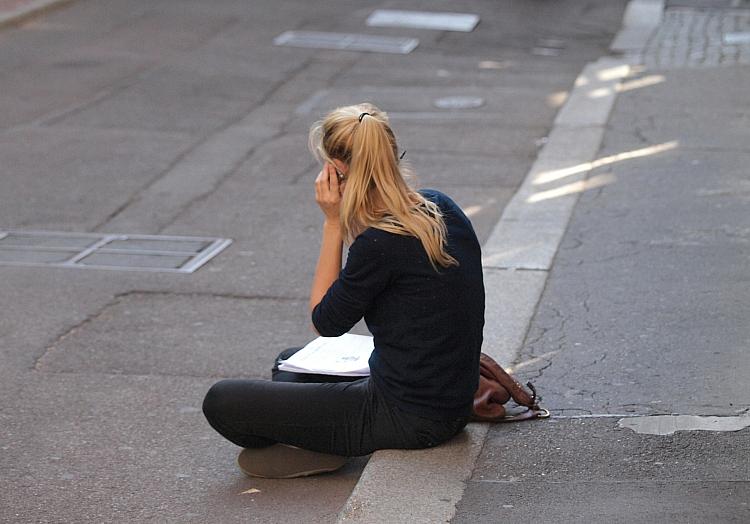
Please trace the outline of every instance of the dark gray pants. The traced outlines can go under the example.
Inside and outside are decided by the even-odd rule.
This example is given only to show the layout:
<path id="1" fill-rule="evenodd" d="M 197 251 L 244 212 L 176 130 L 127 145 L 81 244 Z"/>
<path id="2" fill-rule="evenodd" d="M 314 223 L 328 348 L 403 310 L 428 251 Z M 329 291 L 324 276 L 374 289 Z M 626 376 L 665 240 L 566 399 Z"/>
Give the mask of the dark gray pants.
<path id="1" fill-rule="evenodd" d="M 300 348 L 292 348 L 279 355 L 273 373 L 273 381 L 240 379 L 222 380 L 211 387 L 204 400 L 203 411 L 210 425 L 227 439 L 242 447 L 264 447 L 278 442 L 311 450 L 345 456 L 357 456 L 369 454 L 378 449 L 411 449 L 432 447 L 445 441 L 460 432 L 467 422 L 467 417 L 444 420 L 435 420 L 410 414 L 388 403 L 369 378 L 356 379 L 326 375 L 301 374 L 278 371 L 278 359 L 286 359 Z"/>

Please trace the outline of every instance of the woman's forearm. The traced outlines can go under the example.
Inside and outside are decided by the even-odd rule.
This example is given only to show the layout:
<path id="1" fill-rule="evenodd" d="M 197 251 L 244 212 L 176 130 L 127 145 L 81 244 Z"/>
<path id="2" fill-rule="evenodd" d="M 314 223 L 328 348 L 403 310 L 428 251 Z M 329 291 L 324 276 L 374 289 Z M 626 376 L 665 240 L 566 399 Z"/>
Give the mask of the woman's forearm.
<path id="1" fill-rule="evenodd" d="M 341 270 L 343 243 L 341 228 L 339 222 L 326 220 L 323 226 L 323 231 L 319 257 L 312 286 L 309 306 L 311 312 L 321 300 L 331 285 L 338 277 Z"/>

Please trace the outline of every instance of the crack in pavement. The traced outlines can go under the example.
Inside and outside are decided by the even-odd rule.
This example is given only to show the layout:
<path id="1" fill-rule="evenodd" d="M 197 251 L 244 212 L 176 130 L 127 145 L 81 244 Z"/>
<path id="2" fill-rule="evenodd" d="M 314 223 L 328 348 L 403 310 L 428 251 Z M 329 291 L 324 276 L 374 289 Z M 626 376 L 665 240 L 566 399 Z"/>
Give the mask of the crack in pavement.
<path id="1" fill-rule="evenodd" d="M 138 295 L 154 295 L 185 297 L 199 297 L 224 298 L 238 300 L 250 300 L 292 302 L 304 302 L 308 298 L 264 295 L 244 295 L 225 293 L 156 291 L 148 290 L 131 290 L 113 295 L 112 299 L 95 312 L 87 316 L 77 323 L 67 328 L 48 343 L 41 354 L 34 359 L 34 363 L 30 367 L 31 371 L 44 372 L 43 366 L 45 362 L 61 343 L 69 337 L 80 331 L 90 324 L 102 318 L 114 307 L 120 304 L 124 299 Z"/>
<path id="2" fill-rule="evenodd" d="M 290 114 L 287 119 L 280 124 L 278 132 L 266 139 L 260 142 L 250 149 L 222 175 L 218 177 L 210 189 L 194 197 L 182 205 L 166 224 L 157 229 L 160 233 L 175 223 L 195 205 L 206 200 L 223 186 L 222 185 L 234 175 L 239 167 L 249 160 L 259 149 L 288 134 L 288 128 L 295 120 L 295 115 Z M 290 73 L 289 77 L 276 83 L 273 87 L 268 90 L 257 104 L 252 109 L 217 132 L 227 129 L 270 101 L 279 89 L 288 84 L 295 82 L 298 76 L 302 74 L 309 68 L 318 63 L 313 57 L 304 62 Z M 341 66 L 335 76 L 341 76 L 356 64 L 356 60 L 352 59 Z M 329 80 L 326 86 L 332 85 L 332 80 Z M 306 171 L 297 176 L 303 177 Z"/>

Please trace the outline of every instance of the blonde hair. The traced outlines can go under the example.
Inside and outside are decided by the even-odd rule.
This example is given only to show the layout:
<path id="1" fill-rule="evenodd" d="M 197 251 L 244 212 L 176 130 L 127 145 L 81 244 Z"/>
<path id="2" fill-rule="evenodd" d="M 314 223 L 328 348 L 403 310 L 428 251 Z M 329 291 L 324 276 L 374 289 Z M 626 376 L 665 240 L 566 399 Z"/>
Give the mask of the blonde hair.
<path id="1" fill-rule="evenodd" d="M 386 114 L 373 105 L 365 103 L 334 109 L 321 121 L 315 123 L 310 130 L 309 143 L 311 151 L 321 162 L 331 162 L 336 158 L 349 166 L 340 212 L 342 230 L 348 243 L 369 226 L 400 235 L 414 236 L 420 240 L 434 268 L 458 265 L 457 261 L 446 251 L 447 231 L 440 208 L 409 186 L 405 179 L 411 174 L 408 169 L 399 165 L 397 143 Z"/>

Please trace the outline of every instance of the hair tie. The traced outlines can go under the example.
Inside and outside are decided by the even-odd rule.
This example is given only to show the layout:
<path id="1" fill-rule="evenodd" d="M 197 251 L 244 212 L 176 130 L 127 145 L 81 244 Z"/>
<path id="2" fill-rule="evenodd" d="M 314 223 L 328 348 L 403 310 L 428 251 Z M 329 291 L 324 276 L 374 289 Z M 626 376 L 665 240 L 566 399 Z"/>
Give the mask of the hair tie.
<path id="1" fill-rule="evenodd" d="M 370 116 L 371 116 L 370 113 L 364 112 L 359 115 L 359 122 L 361 123 L 365 115 Z"/>

